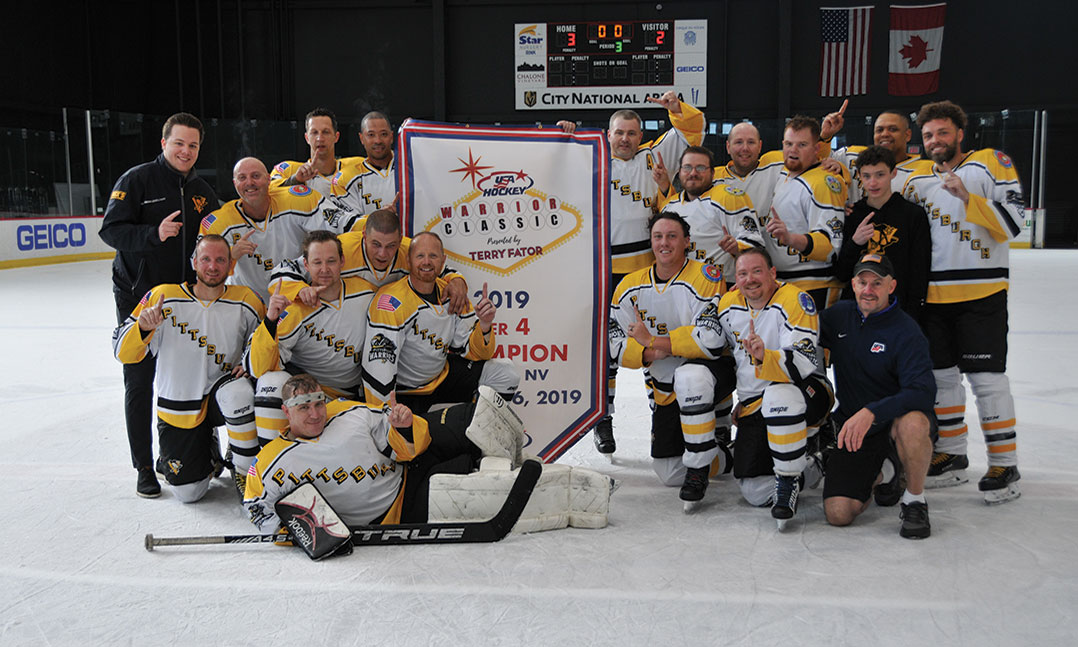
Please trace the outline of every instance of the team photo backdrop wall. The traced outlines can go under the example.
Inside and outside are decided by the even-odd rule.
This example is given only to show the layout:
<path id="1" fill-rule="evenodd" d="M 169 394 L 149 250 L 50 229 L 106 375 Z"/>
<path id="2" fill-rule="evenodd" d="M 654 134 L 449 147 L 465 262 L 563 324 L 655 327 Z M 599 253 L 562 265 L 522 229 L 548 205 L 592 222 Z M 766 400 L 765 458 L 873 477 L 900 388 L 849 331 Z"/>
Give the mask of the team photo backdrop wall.
<path id="1" fill-rule="evenodd" d="M 550 463 L 570 447 L 605 413 L 609 271 L 609 152 L 604 132 L 588 128 L 571 135 L 552 129 L 457 125 L 409 120 L 400 127 L 398 177 L 401 211 L 407 232 L 436 231 L 445 245 L 448 265 L 464 275 L 474 304 L 486 283 L 495 307 L 496 357 L 512 360 L 523 377 L 514 405 L 527 426 L 527 450 Z"/>

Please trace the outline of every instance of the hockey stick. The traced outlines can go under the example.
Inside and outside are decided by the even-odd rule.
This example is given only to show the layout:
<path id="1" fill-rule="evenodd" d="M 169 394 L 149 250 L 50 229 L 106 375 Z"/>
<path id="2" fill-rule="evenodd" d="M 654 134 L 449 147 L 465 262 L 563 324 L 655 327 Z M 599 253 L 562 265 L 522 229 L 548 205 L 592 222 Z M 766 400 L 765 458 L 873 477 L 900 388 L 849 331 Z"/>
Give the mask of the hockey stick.
<path id="1" fill-rule="evenodd" d="M 352 545 L 440 544 L 453 543 L 485 543 L 499 541 L 509 533 L 521 515 L 542 472 L 542 465 L 538 460 L 530 459 L 523 463 L 502 507 L 492 519 L 480 522 L 396 524 L 388 525 L 363 525 L 352 528 Z M 145 549 L 151 551 L 158 546 L 226 544 L 256 544 L 289 541 L 288 533 L 265 534 L 173 537 L 155 537 L 148 533 L 145 538 Z"/>

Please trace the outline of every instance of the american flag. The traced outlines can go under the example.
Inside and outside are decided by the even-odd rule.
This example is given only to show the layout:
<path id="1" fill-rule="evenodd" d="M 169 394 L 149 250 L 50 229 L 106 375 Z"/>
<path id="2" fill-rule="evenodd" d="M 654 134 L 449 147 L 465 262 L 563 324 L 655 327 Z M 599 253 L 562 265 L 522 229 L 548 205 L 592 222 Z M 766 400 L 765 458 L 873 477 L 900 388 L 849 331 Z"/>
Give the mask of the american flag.
<path id="1" fill-rule="evenodd" d="M 871 6 L 842 8 L 820 8 L 821 30 L 821 61 L 820 92 L 821 96 L 841 97 L 868 93 Z"/>
<path id="2" fill-rule="evenodd" d="M 384 294 L 377 300 L 377 309 L 393 312 L 402 304 L 397 298 L 387 294 Z"/>

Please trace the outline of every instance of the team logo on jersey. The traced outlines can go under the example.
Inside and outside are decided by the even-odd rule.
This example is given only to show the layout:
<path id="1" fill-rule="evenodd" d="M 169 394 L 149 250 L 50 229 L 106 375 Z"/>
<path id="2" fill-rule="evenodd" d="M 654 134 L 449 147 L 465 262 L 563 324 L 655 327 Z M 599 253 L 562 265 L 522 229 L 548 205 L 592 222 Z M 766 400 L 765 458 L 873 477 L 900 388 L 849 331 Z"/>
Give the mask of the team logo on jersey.
<path id="1" fill-rule="evenodd" d="M 731 185 L 726 184 L 728 185 L 724 185 L 725 191 L 729 194 L 735 196 L 740 196 L 745 194 L 744 190 Z"/>
<path id="2" fill-rule="evenodd" d="M 202 230 L 207 230 L 213 225 L 216 220 L 216 216 L 211 213 L 211 214 L 202 219 L 200 226 Z"/>
<path id="3" fill-rule="evenodd" d="M 117 190 L 111 193 L 110 199 L 115 200 L 123 201 L 126 196 L 126 192 Z"/>
<path id="4" fill-rule="evenodd" d="M 197 213 L 201 214 L 207 205 L 208 201 L 205 197 L 198 195 L 192 196 L 192 202 L 195 209 Z"/>
<path id="5" fill-rule="evenodd" d="M 756 221 L 752 217 L 748 216 L 744 216 L 741 221 L 741 228 L 747 232 L 758 232 L 759 230 Z"/>
<path id="6" fill-rule="evenodd" d="M 719 319 L 719 315 L 718 308 L 715 302 L 711 300 L 705 308 L 696 318 L 694 322 L 694 326 L 704 328 L 716 332 L 721 332 L 721 325 Z"/>
<path id="7" fill-rule="evenodd" d="M 841 193 L 843 185 L 841 179 L 835 176 L 831 175 L 825 175 L 825 182 L 830 190 L 834 193 Z"/>
<path id="8" fill-rule="evenodd" d="M 995 156 L 998 162 L 1005 168 L 1011 168 L 1013 165 L 1011 158 L 1001 151 L 995 151 Z"/>
<path id="9" fill-rule="evenodd" d="M 884 343 L 880 342 L 874 342 L 870 348 L 870 352 L 875 353 L 881 353 L 885 351 L 886 347 Z"/>
<path id="10" fill-rule="evenodd" d="M 843 221 L 837 217 L 829 219 L 826 224 L 831 231 L 833 236 L 840 237 L 842 233 L 843 229 Z"/>
<path id="11" fill-rule="evenodd" d="M 812 297 L 808 294 L 804 292 L 800 292 L 798 296 L 798 300 L 801 307 L 806 314 L 811 315 L 816 314 L 816 305 Z"/>
<path id="12" fill-rule="evenodd" d="M 338 227 L 338 223 L 340 219 L 340 210 L 335 208 L 323 208 L 322 212 L 325 220 L 330 226 L 330 227 L 335 229 Z"/>
<path id="13" fill-rule="evenodd" d="M 804 356 L 816 364 L 817 360 L 816 351 L 816 347 L 812 340 L 806 338 L 802 338 L 795 343 L 792 349 Z"/>
<path id="14" fill-rule="evenodd" d="M 717 282 L 722 279 L 722 273 L 721 268 L 713 264 L 707 264 L 703 266 L 702 271 L 704 277 L 713 282 Z"/>
<path id="15" fill-rule="evenodd" d="M 615 318 L 609 318 L 609 329 L 608 334 L 611 339 L 618 340 L 623 339 L 627 336 L 624 330 Z"/>
<path id="16" fill-rule="evenodd" d="M 401 305 L 401 301 L 392 295 L 384 294 L 377 300 L 377 309 L 391 312 L 395 312 Z"/>
<path id="17" fill-rule="evenodd" d="M 183 466 L 182 461 L 175 459 L 171 459 L 164 462 L 165 468 L 170 471 L 174 475 L 178 475 Z"/>
<path id="18" fill-rule="evenodd" d="M 313 192 L 311 188 L 304 184 L 297 184 L 289 187 L 289 193 L 298 196 L 304 196 L 308 195 Z"/>
<path id="19" fill-rule="evenodd" d="M 378 333 L 372 338 L 369 350 L 368 361 L 379 361 L 391 363 L 396 363 L 396 353 L 397 351 L 395 343 L 388 339 L 385 335 Z"/>

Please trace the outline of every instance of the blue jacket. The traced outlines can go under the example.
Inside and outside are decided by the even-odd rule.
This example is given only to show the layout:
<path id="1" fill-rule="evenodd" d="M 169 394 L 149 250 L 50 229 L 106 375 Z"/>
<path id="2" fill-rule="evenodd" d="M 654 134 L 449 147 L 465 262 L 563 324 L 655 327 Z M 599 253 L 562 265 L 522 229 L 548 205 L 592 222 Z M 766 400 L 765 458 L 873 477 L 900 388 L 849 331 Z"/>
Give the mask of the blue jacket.
<path id="1" fill-rule="evenodd" d="M 916 322 L 892 300 L 887 308 L 866 318 L 862 317 L 855 301 L 841 301 L 822 313 L 820 321 L 820 345 L 830 350 L 830 359 L 834 368 L 839 417 L 847 420 L 864 406 L 874 413 L 875 421 L 868 433 L 889 430 L 892 420 L 911 411 L 919 409 L 933 420 L 936 389 L 927 340 Z"/>

